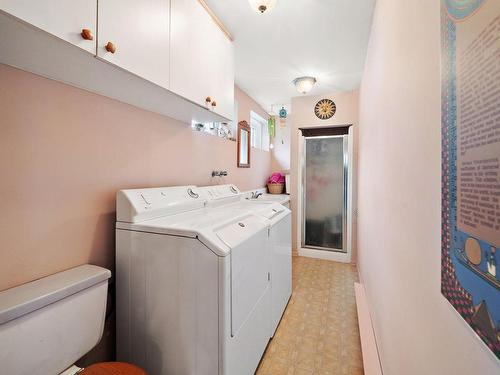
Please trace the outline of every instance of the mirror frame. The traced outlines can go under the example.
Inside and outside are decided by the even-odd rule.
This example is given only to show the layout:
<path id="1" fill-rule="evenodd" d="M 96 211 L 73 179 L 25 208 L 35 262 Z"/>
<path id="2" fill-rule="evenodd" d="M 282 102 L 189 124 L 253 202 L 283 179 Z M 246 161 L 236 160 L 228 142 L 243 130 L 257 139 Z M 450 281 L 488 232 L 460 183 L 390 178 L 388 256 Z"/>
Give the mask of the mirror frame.
<path id="1" fill-rule="evenodd" d="M 251 136 L 251 128 L 247 122 L 245 121 L 240 121 L 238 124 L 238 128 L 237 133 L 238 131 L 237 144 L 237 167 L 242 168 L 250 168 L 250 156 L 251 142 L 250 144 Z M 241 154 L 240 156 L 241 148 L 241 136 L 242 130 L 246 130 L 248 132 L 247 141 L 247 159 L 248 163 L 243 164 L 242 162 L 241 164 Z"/>

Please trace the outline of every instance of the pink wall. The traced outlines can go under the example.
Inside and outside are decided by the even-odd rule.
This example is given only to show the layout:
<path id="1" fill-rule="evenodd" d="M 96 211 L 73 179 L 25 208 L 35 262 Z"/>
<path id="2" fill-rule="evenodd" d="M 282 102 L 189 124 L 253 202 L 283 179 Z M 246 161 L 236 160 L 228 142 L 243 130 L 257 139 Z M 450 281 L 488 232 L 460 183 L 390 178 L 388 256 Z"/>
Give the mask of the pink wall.
<path id="1" fill-rule="evenodd" d="M 238 117 L 239 121 L 245 121 L 250 125 L 250 110 L 255 112 L 265 119 L 269 117 L 268 113 L 254 100 L 250 97 L 241 89 L 235 85 L 235 99 L 238 104 Z"/>
<path id="2" fill-rule="evenodd" d="M 291 113 L 288 118 L 284 122 L 282 126 L 280 119 L 276 118 L 275 137 L 270 141 L 274 144 L 274 148 L 272 151 L 272 170 L 280 172 L 286 174 L 290 173 L 291 151 L 291 128 L 292 126 Z"/>
<path id="3" fill-rule="evenodd" d="M 359 160 L 358 189 L 358 252 L 360 276 L 364 284 L 369 302 L 385 375 L 418 375 L 449 374 L 460 375 L 500 373 L 500 362 L 491 354 L 440 294 L 440 177 L 440 2 L 435 0 L 405 1 L 378 0 L 376 7 L 360 96 Z"/>
<path id="4" fill-rule="evenodd" d="M 126 188 L 190 184 L 205 185 L 219 183 L 210 176 L 212 169 L 227 169 L 229 174 L 224 183 L 236 183 L 242 190 L 263 186 L 270 171 L 271 157 L 269 152 L 252 149 L 252 167 L 248 169 L 236 168 L 236 143 L 209 135 L 192 131 L 189 125 L 106 98 L 0 64 L 0 168 L 1 174 L 0 195 L 4 197 L 3 210 L 0 220 L 0 290 L 85 263 L 92 263 L 114 269 L 114 242 L 115 196 L 117 190 Z M 244 93 L 238 90 L 241 116 L 255 104 Z"/>
<path id="5" fill-rule="evenodd" d="M 298 237 L 301 226 L 300 218 L 298 214 L 299 184 L 300 186 L 299 176 L 300 160 L 302 151 L 299 142 L 302 136 L 299 128 L 305 127 L 328 126 L 336 126 L 340 125 L 353 124 L 354 136 L 354 167 L 356 166 L 357 152 L 358 101 L 358 90 L 350 92 L 343 92 L 317 96 L 302 96 L 292 98 L 291 131 L 291 161 L 290 165 L 291 185 L 292 229 L 292 246 L 295 251 L 301 246 Z M 336 113 L 331 119 L 325 120 L 321 120 L 314 114 L 314 106 L 322 98 L 328 98 L 332 100 L 336 103 Z M 355 261 L 356 257 L 356 219 L 353 217 L 353 239 L 352 260 Z M 356 181 L 353 181 L 353 206 L 356 207 Z"/>

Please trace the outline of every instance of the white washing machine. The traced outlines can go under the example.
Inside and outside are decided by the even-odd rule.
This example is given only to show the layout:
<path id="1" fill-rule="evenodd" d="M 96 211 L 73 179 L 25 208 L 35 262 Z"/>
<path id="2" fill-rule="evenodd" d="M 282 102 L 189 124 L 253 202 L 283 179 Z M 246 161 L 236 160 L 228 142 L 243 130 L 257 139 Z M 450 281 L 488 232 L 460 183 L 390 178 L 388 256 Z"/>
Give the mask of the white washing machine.
<path id="1" fill-rule="evenodd" d="M 257 213 L 269 220 L 269 240 L 271 263 L 271 299 L 272 303 L 271 310 L 271 336 L 273 336 L 278 326 L 292 293 L 292 259 L 291 236 L 291 211 L 287 208 L 279 204 L 273 204 L 272 210 L 262 209 Z"/>
<path id="2" fill-rule="evenodd" d="M 223 374 L 240 375 L 253 374 L 258 364 L 273 330 L 272 267 L 270 219 L 289 216 L 289 211 L 278 204 L 261 206 L 258 213 L 238 206 L 237 200 L 223 204 L 218 196 L 210 196 L 205 189 L 189 186 L 181 187 L 127 190 L 120 191 L 117 196 L 116 253 L 117 301 L 117 359 L 135 363 L 153 374 Z M 238 191 L 230 193 L 238 196 Z"/>
<path id="3" fill-rule="evenodd" d="M 291 211 L 287 208 L 281 205 L 268 201 L 260 201 L 244 199 L 238 188 L 234 185 L 217 185 L 213 186 L 200 187 L 199 189 L 205 196 L 209 197 L 206 207 L 218 207 L 222 209 L 239 210 L 243 212 L 251 212 L 262 217 L 268 222 L 269 228 L 269 238 L 268 242 L 271 267 L 271 307 L 272 311 L 271 318 L 271 337 L 273 336 L 278 326 L 292 293 L 292 259 L 291 236 Z"/>

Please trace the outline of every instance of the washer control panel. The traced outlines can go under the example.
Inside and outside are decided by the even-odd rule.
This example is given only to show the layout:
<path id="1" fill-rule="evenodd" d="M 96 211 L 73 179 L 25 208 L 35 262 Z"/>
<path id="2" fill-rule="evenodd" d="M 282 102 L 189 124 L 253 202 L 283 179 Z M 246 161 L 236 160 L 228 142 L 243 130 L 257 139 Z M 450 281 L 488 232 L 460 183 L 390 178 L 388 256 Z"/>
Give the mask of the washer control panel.
<path id="1" fill-rule="evenodd" d="M 173 214 L 197 208 L 202 208 L 205 204 L 206 200 L 203 195 L 196 186 L 180 186 L 176 187 L 152 188 L 122 190 L 117 193 L 117 221 L 131 222 L 132 223 Z"/>
<path id="2" fill-rule="evenodd" d="M 204 193 L 208 199 L 217 199 L 230 197 L 234 197 L 240 193 L 239 189 L 235 185 L 229 184 L 227 185 L 216 185 L 212 186 L 200 187 L 199 190 Z"/>

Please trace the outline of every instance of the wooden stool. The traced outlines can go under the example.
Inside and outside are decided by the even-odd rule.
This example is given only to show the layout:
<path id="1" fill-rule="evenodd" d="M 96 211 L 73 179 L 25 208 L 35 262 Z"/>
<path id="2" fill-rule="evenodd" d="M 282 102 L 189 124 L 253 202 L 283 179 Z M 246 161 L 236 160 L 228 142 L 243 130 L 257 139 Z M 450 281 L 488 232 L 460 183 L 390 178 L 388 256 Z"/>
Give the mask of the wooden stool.
<path id="1" fill-rule="evenodd" d="M 83 369 L 78 375 L 148 375 L 145 371 L 138 367 L 134 365 L 122 362 L 103 362 L 101 363 L 97 363 Z"/>

